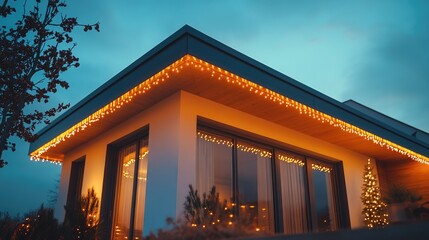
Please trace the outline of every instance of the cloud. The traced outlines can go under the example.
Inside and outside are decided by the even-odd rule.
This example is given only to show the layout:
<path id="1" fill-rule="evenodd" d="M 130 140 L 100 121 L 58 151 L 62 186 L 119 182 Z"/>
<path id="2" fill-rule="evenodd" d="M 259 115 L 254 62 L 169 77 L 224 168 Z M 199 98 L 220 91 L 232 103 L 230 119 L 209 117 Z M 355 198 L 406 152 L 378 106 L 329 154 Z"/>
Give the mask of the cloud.
<path id="1" fill-rule="evenodd" d="M 406 22 L 400 23 L 408 26 L 404 28 L 399 28 L 392 27 L 381 31 L 384 32 L 373 39 L 374 43 L 368 50 L 353 74 L 350 83 L 349 88 L 344 95 L 354 99 L 381 112 L 428 132 L 429 128 L 429 47 L 429 37 L 428 24 L 429 4 L 422 3 L 411 6 L 409 6 L 413 11 L 413 15 Z"/>

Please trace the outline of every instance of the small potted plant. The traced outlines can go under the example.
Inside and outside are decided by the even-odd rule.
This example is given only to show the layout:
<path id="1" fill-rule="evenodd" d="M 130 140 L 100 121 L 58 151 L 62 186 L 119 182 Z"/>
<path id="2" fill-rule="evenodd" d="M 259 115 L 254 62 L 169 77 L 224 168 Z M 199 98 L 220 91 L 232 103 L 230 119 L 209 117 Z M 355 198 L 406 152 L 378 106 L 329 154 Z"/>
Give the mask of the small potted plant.
<path id="1" fill-rule="evenodd" d="M 388 210 L 389 218 L 391 223 L 398 223 L 407 221 L 414 220 L 415 217 L 413 213 L 418 206 L 417 202 L 421 200 L 422 196 L 419 195 L 402 185 L 393 185 L 389 187 L 385 200 L 388 205 Z"/>

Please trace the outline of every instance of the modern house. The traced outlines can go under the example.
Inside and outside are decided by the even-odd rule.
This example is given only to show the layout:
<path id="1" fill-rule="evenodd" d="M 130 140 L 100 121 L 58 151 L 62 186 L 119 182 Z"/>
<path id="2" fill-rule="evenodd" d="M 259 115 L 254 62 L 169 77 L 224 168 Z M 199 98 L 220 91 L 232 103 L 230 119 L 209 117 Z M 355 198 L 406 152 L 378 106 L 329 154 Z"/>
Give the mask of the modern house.
<path id="1" fill-rule="evenodd" d="M 56 215 L 60 219 L 64 219 L 64 205 L 69 204 L 89 188 L 94 187 L 101 200 L 100 218 L 103 229 L 107 229 L 103 239 L 136 239 L 165 226 L 166 217 L 180 217 L 183 213 L 183 205 L 190 183 L 201 192 L 208 192 L 214 184 L 219 193 L 238 214 L 250 216 L 256 230 L 288 234 L 315 231 L 332 231 L 345 228 L 358 228 L 363 226 L 361 195 L 364 167 L 369 158 L 378 172 L 382 187 L 392 183 L 400 183 L 418 191 L 429 201 L 429 147 L 428 134 L 383 115 L 352 101 L 341 103 L 282 74 L 189 27 L 185 26 L 172 35 L 67 111 L 38 133 L 40 137 L 29 147 L 32 160 L 46 160 L 62 164 L 62 170 Z"/>

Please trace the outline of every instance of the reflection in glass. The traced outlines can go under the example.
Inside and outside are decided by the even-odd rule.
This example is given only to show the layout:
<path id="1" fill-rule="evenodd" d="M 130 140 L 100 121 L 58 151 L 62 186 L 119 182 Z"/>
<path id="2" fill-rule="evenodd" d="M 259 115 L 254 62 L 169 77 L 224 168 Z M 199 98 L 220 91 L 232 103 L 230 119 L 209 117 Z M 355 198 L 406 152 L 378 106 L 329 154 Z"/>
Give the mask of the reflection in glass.
<path id="1" fill-rule="evenodd" d="M 277 158 L 279 164 L 279 168 L 281 185 L 281 191 L 282 201 L 284 233 L 290 234 L 303 233 L 308 231 L 306 196 L 304 158 L 294 154 L 278 151 Z"/>
<path id="2" fill-rule="evenodd" d="M 136 173 L 136 166 L 137 144 L 135 143 L 122 148 L 118 152 L 118 164 L 117 184 L 115 200 L 115 208 L 113 220 L 113 239 L 129 239 L 130 231 L 130 224 L 133 224 L 134 229 L 132 239 L 141 239 L 142 236 L 144 213 L 146 185 L 147 167 L 147 153 L 148 155 L 147 139 L 142 139 L 140 143 L 138 162 L 138 168 Z M 135 201 L 135 205 L 133 208 L 133 199 L 134 179 L 137 177 Z M 131 212 L 134 211 L 134 223 L 131 223 Z"/>
<path id="3" fill-rule="evenodd" d="M 197 138 L 197 189 L 200 194 L 209 192 L 213 186 L 216 186 L 216 190 L 219 194 L 220 201 L 227 200 L 230 204 L 232 197 L 232 149 L 233 143 L 231 139 L 221 136 L 215 134 L 198 131 Z"/>
<path id="4" fill-rule="evenodd" d="M 315 204 L 316 210 L 317 226 L 316 230 L 320 232 L 327 231 L 331 231 L 336 230 L 337 223 L 336 222 L 335 210 L 334 201 L 331 171 L 331 168 L 329 167 L 317 164 L 312 164 L 312 171 L 314 188 L 314 192 Z"/>
<path id="5" fill-rule="evenodd" d="M 113 223 L 115 227 L 114 232 L 114 239 L 124 239 L 128 236 L 130 227 L 131 207 L 132 199 L 133 181 L 134 171 L 136 144 L 131 145 L 121 149 L 118 154 L 119 158 L 119 162 L 117 178 L 116 202 L 114 219 Z"/>
<path id="6" fill-rule="evenodd" d="M 133 239 L 143 239 L 144 210 L 145 204 L 147 172 L 148 156 L 148 152 L 147 139 L 143 139 L 140 141 L 139 160 L 137 178 L 138 178 L 137 185 L 135 209 L 134 226 L 134 234 Z"/>
<path id="7" fill-rule="evenodd" d="M 274 232 L 274 222 L 272 185 L 271 162 L 271 151 L 261 148 L 245 142 L 237 142 L 237 164 L 238 172 L 239 214 L 241 219 L 246 219 L 256 231 L 263 231 Z"/>

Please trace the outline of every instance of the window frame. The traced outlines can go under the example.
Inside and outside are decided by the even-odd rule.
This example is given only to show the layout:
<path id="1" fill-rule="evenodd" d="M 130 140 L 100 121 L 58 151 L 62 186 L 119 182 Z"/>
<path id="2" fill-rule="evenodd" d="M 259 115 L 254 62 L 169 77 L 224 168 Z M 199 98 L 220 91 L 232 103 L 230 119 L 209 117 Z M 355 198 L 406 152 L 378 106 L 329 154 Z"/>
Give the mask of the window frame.
<path id="1" fill-rule="evenodd" d="M 331 166 L 333 171 L 332 180 L 333 193 L 335 204 L 335 211 L 337 222 L 336 230 L 343 229 L 350 229 L 350 219 L 344 174 L 343 163 L 341 160 L 334 159 L 309 152 L 308 150 L 296 148 L 262 136 L 241 130 L 219 123 L 210 120 L 202 119 L 198 119 L 196 131 L 201 131 L 218 135 L 229 138 L 233 141 L 232 154 L 232 173 L 233 177 L 232 196 L 234 202 L 238 202 L 238 190 L 237 141 L 244 141 L 268 150 L 272 151 L 271 164 L 272 187 L 273 193 L 274 229 L 276 233 L 284 233 L 283 224 L 283 211 L 281 191 L 280 168 L 280 163 L 276 156 L 277 152 L 287 152 L 298 155 L 303 157 L 304 161 L 305 192 L 306 196 L 307 218 L 308 232 L 313 232 L 317 230 L 313 219 L 315 214 L 312 208 L 315 200 L 313 196 L 311 178 L 309 170 L 311 170 L 311 159 L 321 163 L 325 163 Z M 238 208 L 233 211 L 238 215 Z"/>
<path id="2" fill-rule="evenodd" d="M 82 156 L 76 160 L 72 161 L 70 171 L 70 175 L 68 187 L 66 204 L 69 208 L 73 209 L 75 208 L 78 201 L 82 194 L 82 190 L 84 174 L 85 170 L 85 161 L 86 157 Z M 68 215 L 67 210 L 65 214 L 65 219 L 67 219 L 67 213 Z"/>
<path id="3" fill-rule="evenodd" d="M 103 185 L 103 190 L 100 211 L 100 218 L 105 221 L 100 222 L 98 234 L 101 239 L 111 239 L 113 230 L 113 220 L 116 202 L 117 181 L 118 163 L 118 157 L 117 155 L 120 148 L 132 143 L 136 143 L 138 148 L 141 139 L 145 138 L 149 138 L 149 124 L 107 145 Z M 135 220 L 135 204 L 136 184 L 137 178 L 134 179 L 133 186 L 132 211 L 131 212 L 130 222 Z M 134 224 L 131 224 L 129 232 L 132 232 L 134 228 Z M 136 149 L 136 154 L 138 154 L 139 149 Z M 139 167 L 137 163 L 135 167 Z"/>

